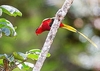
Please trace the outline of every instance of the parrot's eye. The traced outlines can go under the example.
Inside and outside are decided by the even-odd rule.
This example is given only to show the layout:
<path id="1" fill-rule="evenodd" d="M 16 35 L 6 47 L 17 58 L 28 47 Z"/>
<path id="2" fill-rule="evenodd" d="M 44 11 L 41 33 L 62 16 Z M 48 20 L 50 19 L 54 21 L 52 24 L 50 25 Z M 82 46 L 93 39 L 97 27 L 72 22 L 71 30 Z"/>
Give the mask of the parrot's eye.
<path id="1" fill-rule="evenodd" d="M 50 25 L 49 26 L 51 27 L 54 21 L 54 19 L 52 19 Z"/>

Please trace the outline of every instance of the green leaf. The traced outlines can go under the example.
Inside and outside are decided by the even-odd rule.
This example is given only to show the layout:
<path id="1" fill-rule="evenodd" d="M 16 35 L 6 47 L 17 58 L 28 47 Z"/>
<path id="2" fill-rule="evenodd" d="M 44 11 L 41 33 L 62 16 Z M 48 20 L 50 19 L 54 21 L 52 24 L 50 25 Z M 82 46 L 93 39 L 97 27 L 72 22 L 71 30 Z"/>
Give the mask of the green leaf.
<path id="1" fill-rule="evenodd" d="M 41 51 L 40 49 L 31 49 L 33 50 L 28 50 L 30 51 L 26 52 L 27 56 L 27 58 L 34 60 L 37 60 Z M 50 53 L 49 54 L 48 52 L 47 57 L 50 57 Z"/>
<path id="2" fill-rule="evenodd" d="M 14 58 L 22 61 L 27 59 L 27 55 L 23 53 L 19 52 L 13 52 L 13 54 Z"/>
<path id="3" fill-rule="evenodd" d="M 22 63 L 22 69 L 27 70 L 31 69 L 30 68 L 29 66 L 24 63 Z"/>
<path id="4" fill-rule="evenodd" d="M 25 70 L 29 70 L 30 67 L 27 65 L 23 64 L 23 69 Z"/>
<path id="5" fill-rule="evenodd" d="M 22 16 L 22 13 L 16 8 L 12 6 L 6 5 L 1 5 L 0 7 L 4 13 L 8 14 L 8 15 L 16 17 L 18 14 L 18 16 Z"/>
<path id="6" fill-rule="evenodd" d="M 12 23 L 7 20 L 3 18 L 1 18 L 0 21 L 0 28 L 3 33 L 7 36 L 16 36 L 17 35 L 13 26 L 14 25 L 10 24 Z"/>
<path id="7" fill-rule="evenodd" d="M 52 55 L 49 53 L 48 52 L 47 57 L 50 57 Z"/>
<path id="8" fill-rule="evenodd" d="M 5 59 L 5 55 L 4 54 L 0 54 L 0 59 Z"/>
<path id="9" fill-rule="evenodd" d="M 9 36 L 10 35 L 10 31 L 9 28 L 4 27 L 0 29 L 3 31 L 1 32 L 5 33 L 6 36 Z"/>
<path id="10" fill-rule="evenodd" d="M 14 56 L 13 55 L 9 55 L 11 56 L 7 57 L 8 61 L 13 62 L 14 60 Z"/>
<path id="11" fill-rule="evenodd" d="M 28 50 L 30 51 L 26 52 L 27 56 L 27 58 L 34 60 L 37 60 L 39 55 L 41 51 L 40 49 L 31 49 L 33 50 Z"/>
<path id="12" fill-rule="evenodd" d="M 29 51 L 29 53 L 33 53 L 39 55 L 41 51 L 40 49 L 33 49 Z M 52 55 L 49 53 L 48 52 L 47 57 L 50 57 Z"/>
<path id="13" fill-rule="evenodd" d="M 37 60 L 39 56 L 40 55 L 32 54 L 28 54 L 27 58 L 34 60 Z"/>
<path id="14" fill-rule="evenodd" d="M 30 69 L 34 67 L 34 64 L 29 62 L 24 62 L 18 65 L 19 70 L 20 69 L 26 71 L 30 71 Z"/>
<path id="15" fill-rule="evenodd" d="M 0 59 L 0 65 L 3 65 L 3 59 Z"/>
<path id="16" fill-rule="evenodd" d="M 6 59 L 10 62 L 13 62 L 14 60 L 14 59 L 13 55 L 11 55 L 3 54 L 3 55 L 2 59 Z"/>

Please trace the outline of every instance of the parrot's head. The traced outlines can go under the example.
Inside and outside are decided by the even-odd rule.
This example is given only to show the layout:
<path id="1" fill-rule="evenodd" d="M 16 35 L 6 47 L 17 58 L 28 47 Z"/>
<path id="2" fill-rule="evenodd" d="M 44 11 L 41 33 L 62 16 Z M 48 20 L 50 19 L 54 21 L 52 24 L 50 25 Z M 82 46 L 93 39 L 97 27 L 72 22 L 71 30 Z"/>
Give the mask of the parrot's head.
<path id="1" fill-rule="evenodd" d="M 47 18 L 43 20 L 40 26 L 36 29 L 35 33 L 38 35 L 45 31 L 49 31 L 51 27 L 54 20 L 55 19 L 49 18 Z"/>
<path id="2" fill-rule="evenodd" d="M 41 34 L 43 32 L 42 28 L 38 27 L 40 28 L 37 28 L 35 32 L 37 36 L 38 35 Z"/>

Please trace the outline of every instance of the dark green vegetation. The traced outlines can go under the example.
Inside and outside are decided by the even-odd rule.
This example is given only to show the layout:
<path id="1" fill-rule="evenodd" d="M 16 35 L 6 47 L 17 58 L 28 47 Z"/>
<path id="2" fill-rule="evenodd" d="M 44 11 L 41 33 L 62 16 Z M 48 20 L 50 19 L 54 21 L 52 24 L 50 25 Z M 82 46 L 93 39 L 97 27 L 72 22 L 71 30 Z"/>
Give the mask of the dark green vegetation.
<path id="1" fill-rule="evenodd" d="M 38 57 L 41 51 L 40 49 L 32 49 L 24 53 L 20 52 L 14 52 L 9 54 L 3 53 L 5 54 L 0 54 L 0 71 L 9 71 L 16 70 L 16 68 L 18 68 L 22 70 L 28 70 L 33 68 L 34 66 L 34 65 L 33 61 L 38 59 Z M 14 27 L 13 27 L 12 23 L 4 18 L 0 18 L 0 37 L 1 39 L 3 35 L 12 37 L 17 35 L 17 34 Z M 22 16 L 22 13 L 16 8 L 12 6 L 6 5 L 1 5 L 0 8 L 0 12 L 2 17 L 2 13 L 5 13 L 11 16 L 17 17 L 15 16 L 19 15 L 17 16 Z M 28 60 L 31 59 L 29 60 L 34 60 L 30 62 L 32 63 L 30 63 Z M 51 55 L 48 53 L 47 57 L 48 57 Z"/>
<path id="2" fill-rule="evenodd" d="M 1 18 L 5 18 L 10 21 L 13 25 L 13 26 L 17 27 L 16 29 L 17 35 L 16 37 L 12 37 L 2 36 L 2 38 L 0 38 L 0 54 L 10 54 L 15 52 L 19 52 L 26 53 L 26 51 L 28 51 L 32 49 L 36 49 L 40 48 L 41 49 L 43 45 L 48 32 L 44 32 L 44 33 L 38 36 L 35 33 L 36 28 L 41 24 L 42 20 L 49 17 L 53 17 L 57 11 L 61 6 L 62 5 L 64 1 L 60 0 L 55 3 L 52 1 L 57 1 L 55 0 L 50 1 L 55 4 L 53 5 L 52 5 L 45 0 L 0 0 L 0 5 L 10 5 L 16 8 L 22 12 L 23 16 L 21 17 L 16 17 L 10 16 L 4 13 L 2 14 Z M 53 43 L 50 51 L 51 55 L 50 57 L 46 59 L 45 63 L 41 71 L 94 71 L 99 69 L 97 64 L 95 63 L 99 63 L 98 61 L 100 57 L 100 56 L 98 56 L 100 53 L 99 52 L 100 50 L 98 50 L 95 48 L 88 42 L 83 38 L 79 36 L 79 35 L 63 29 L 59 29 L 58 33 L 57 34 Z M 76 28 L 80 31 L 85 34 L 90 38 L 96 43 L 100 43 L 100 38 L 99 40 L 100 32 L 99 34 L 100 30 L 98 23 L 100 18 L 98 17 L 100 16 L 98 12 L 97 5 L 91 4 L 93 2 L 89 1 L 87 2 L 79 0 L 78 2 L 74 1 L 73 5 L 64 19 L 63 22 L 68 24 Z M 14 70 L 14 71 L 18 71 L 18 69 Z M 99 44 L 98 47 L 100 46 Z M 100 4 L 99 2 L 98 4 Z M 61 3 L 62 1 L 62 4 Z M 35 61 L 34 62 L 35 64 Z"/>

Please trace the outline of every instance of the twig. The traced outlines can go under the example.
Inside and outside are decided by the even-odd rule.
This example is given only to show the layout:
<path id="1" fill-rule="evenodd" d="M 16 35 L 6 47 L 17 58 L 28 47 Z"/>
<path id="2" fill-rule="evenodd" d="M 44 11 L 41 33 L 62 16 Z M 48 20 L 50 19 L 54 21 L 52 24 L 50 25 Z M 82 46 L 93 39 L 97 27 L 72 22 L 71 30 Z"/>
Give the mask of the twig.
<path id="1" fill-rule="evenodd" d="M 55 36 L 56 36 L 57 30 L 59 27 L 60 23 L 63 19 L 67 13 L 73 1 L 74 0 L 65 0 L 65 1 L 61 9 L 59 9 L 55 16 L 55 18 L 52 26 L 50 31 L 47 36 L 46 40 L 43 46 L 42 50 L 36 63 L 33 69 L 33 71 L 40 71 L 41 68 L 46 58 L 48 52 L 52 43 Z"/>
<path id="2" fill-rule="evenodd" d="M 7 59 L 3 59 L 4 69 L 4 71 L 10 71 L 9 65 L 9 61 Z"/>

